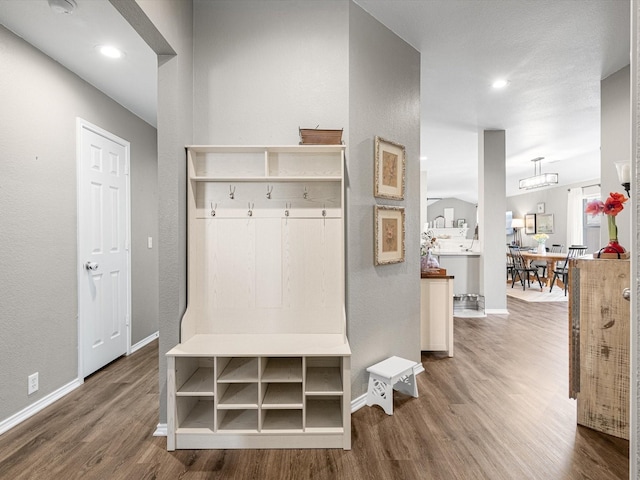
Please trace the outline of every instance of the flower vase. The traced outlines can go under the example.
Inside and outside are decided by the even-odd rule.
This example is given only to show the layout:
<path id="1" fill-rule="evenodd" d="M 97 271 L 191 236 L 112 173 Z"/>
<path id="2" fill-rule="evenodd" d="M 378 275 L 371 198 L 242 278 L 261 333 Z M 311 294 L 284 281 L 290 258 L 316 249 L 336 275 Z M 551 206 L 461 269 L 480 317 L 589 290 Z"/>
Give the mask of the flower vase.
<path id="1" fill-rule="evenodd" d="M 427 272 L 428 268 L 428 256 L 426 255 L 422 255 L 420 258 L 420 262 L 421 272 Z"/>
<path id="2" fill-rule="evenodd" d="M 625 248 L 618 243 L 617 234 L 617 226 L 615 220 L 615 216 L 609 214 L 608 219 L 609 243 L 594 254 L 594 257 L 599 258 L 629 258 L 629 253 L 625 249 Z"/>
<path id="3" fill-rule="evenodd" d="M 545 254 L 546 252 L 546 250 L 545 243 L 538 243 L 537 249 L 537 253 L 540 254 Z"/>

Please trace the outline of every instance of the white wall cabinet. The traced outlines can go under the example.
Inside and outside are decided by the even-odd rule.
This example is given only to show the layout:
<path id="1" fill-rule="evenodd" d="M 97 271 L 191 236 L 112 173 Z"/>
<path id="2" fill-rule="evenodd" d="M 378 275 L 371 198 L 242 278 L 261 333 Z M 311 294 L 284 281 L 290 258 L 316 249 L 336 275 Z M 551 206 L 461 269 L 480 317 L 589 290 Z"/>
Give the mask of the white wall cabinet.
<path id="1" fill-rule="evenodd" d="M 168 352 L 168 448 L 350 448 L 350 350 L 347 338 L 344 302 L 344 146 L 188 146 L 188 264 L 187 309 L 181 324 L 181 343 Z"/>

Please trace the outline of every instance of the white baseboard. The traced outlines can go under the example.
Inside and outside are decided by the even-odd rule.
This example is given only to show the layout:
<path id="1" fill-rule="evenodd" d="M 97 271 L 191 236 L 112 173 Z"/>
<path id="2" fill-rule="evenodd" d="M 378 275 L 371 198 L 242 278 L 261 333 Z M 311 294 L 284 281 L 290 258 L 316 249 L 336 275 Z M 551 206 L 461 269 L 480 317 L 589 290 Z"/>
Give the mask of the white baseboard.
<path id="1" fill-rule="evenodd" d="M 507 309 L 485 309 L 485 312 L 488 316 L 489 314 L 494 315 L 509 315 L 509 313 Z"/>
<path id="2" fill-rule="evenodd" d="M 138 350 L 144 347 L 159 337 L 159 333 L 157 330 L 156 332 L 152 334 L 138 342 L 134 345 L 131 346 L 130 353 L 128 354 L 132 354 Z"/>
<path id="3" fill-rule="evenodd" d="M 353 414 L 358 410 L 366 405 L 366 398 L 367 394 L 365 393 L 360 396 L 356 398 L 351 401 L 351 413 Z M 425 371 L 424 367 L 422 363 L 418 363 L 414 368 L 414 375 L 417 375 Z"/>
<path id="4" fill-rule="evenodd" d="M 63 386 L 32 404 L 8 418 L 0 422 L 0 435 L 23 422 L 40 411 L 63 397 L 83 384 L 83 379 L 76 379 L 71 382 Z"/>
<path id="5" fill-rule="evenodd" d="M 168 432 L 166 423 L 159 423 L 156 428 L 156 429 L 153 434 L 154 437 L 166 437 Z"/>

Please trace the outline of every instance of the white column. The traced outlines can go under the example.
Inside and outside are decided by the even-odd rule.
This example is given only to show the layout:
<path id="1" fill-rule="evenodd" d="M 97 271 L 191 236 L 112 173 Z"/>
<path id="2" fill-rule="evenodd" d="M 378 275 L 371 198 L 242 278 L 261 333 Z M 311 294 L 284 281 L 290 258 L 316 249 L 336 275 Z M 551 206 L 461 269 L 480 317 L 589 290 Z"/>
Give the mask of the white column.
<path id="1" fill-rule="evenodd" d="M 479 239 L 482 246 L 482 253 L 480 265 L 480 292 L 485 298 L 485 311 L 489 314 L 508 314 L 506 306 L 506 223 L 505 219 L 506 213 L 505 130 L 488 130 L 479 132 L 479 163 L 478 167 L 479 185 L 479 201 L 478 205 L 479 221 Z"/>

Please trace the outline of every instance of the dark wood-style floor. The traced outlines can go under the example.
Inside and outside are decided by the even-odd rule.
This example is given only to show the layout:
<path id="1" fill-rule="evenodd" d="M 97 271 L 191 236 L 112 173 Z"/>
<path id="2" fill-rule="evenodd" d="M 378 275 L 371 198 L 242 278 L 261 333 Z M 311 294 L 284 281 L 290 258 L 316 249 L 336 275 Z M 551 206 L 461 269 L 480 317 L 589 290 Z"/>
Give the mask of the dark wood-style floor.
<path id="1" fill-rule="evenodd" d="M 567 397 L 567 303 L 529 303 L 509 298 L 510 316 L 455 320 L 455 358 L 423 353 L 422 359 L 426 372 L 419 376 L 419 399 L 394 394 L 394 416 L 388 416 L 378 407 L 365 407 L 353 414 L 352 450 L 223 450 L 166 452 L 166 438 L 151 437 L 158 421 L 157 342 L 127 358 L 123 358 L 88 378 L 82 387 L 0 437 L 0 479 L 8 479 L 279 479 L 486 479 L 603 480 L 628 478 L 628 442 L 576 426 L 575 403 Z"/>

